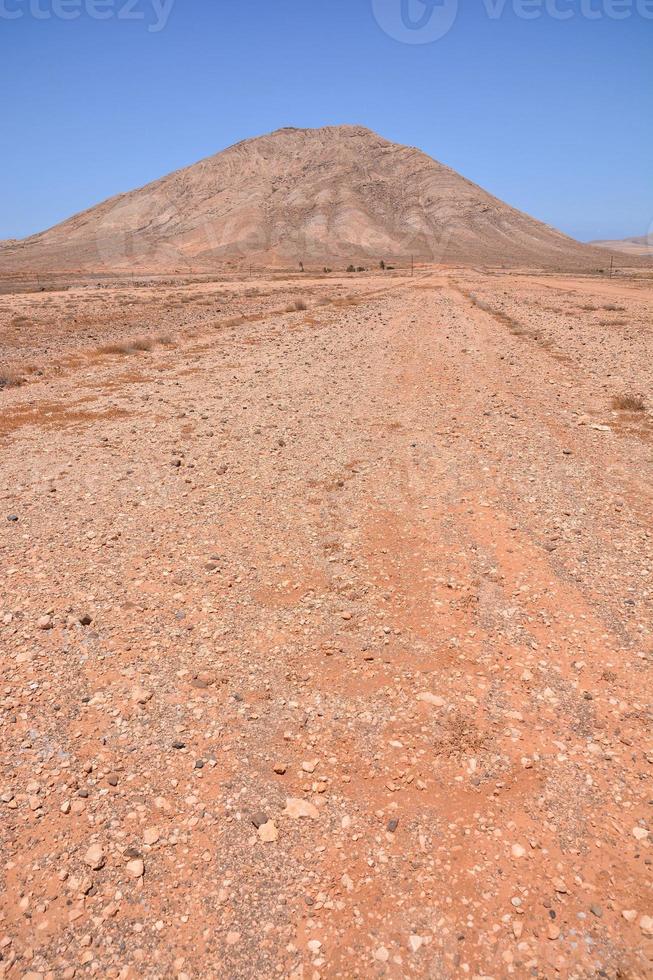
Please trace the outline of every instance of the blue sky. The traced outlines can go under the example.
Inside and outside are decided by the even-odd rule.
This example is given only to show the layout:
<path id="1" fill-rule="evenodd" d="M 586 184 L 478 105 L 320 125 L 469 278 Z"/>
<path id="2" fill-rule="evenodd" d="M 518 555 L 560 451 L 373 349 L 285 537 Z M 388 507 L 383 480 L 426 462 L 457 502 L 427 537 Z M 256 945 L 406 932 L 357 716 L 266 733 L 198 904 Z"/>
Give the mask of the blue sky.
<path id="1" fill-rule="evenodd" d="M 422 0 L 0 0 L 0 75 L 3 97 L 0 113 L 0 238 L 20 237 L 42 229 L 113 194 L 136 187 L 242 139 L 288 125 L 315 126 L 348 122 L 364 124 L 395 141 L 418 146 L 510 203 L 581 239 L 645 234 L 653 222 L 653 0 L 458 0 L 438 0 L 430 13 Z M 429 42 L 428 33 L 439 30 L 444 36 Z M 402 2 L 411 21 L 400 20 Z M 457 14 L 447 33 L 445 18 Z M 572 14 L 562 21 L 555 11 Z"/>

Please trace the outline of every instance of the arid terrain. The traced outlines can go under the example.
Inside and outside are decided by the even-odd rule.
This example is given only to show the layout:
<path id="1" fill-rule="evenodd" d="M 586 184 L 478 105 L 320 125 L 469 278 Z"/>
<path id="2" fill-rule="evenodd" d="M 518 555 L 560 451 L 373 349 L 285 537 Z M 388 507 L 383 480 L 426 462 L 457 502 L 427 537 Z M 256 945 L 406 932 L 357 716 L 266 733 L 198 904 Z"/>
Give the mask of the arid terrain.
<path id="1" fill-rule="evenodd" d="M 653 664 L 653 282 L 644 274 L 615 277 L 421 267 L 409 273 L 236 278 L 4 281 L 0 285 L 0 663 L 2 674 L 0 977 L 38 980 L 91 976 L 131 978 L 203 977 L 646 978 L 653 973 L 651 668 Z"/>
<path id="2" fill-rule="evenodd" d="M 618 253 L 624 253 L 631 257 L 636 256 L 646 256 L 653 259 L 653 231 L 647 235 L 627 238 L 619 240 L 602 240 L 589 243 L 593 246 L 600 247 Z"/>

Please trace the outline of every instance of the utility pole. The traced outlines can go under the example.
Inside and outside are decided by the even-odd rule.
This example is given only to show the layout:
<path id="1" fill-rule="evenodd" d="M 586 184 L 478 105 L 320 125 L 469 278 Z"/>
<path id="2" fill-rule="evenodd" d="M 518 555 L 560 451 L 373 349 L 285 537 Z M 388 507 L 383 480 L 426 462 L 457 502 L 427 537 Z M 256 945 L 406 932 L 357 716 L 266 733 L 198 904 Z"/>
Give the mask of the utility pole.
<path id="1" fill-rule="evenodd" d="M 414 274 L 414 257 L 415 256 L 411 255 L 411 278 Z"/>
<path id="2" fill-rule="evenodd" d="M 611 255 L 610 274 L 610 278 L 614 277 L 613 276 L 614 257 L 615 256 Z"/>

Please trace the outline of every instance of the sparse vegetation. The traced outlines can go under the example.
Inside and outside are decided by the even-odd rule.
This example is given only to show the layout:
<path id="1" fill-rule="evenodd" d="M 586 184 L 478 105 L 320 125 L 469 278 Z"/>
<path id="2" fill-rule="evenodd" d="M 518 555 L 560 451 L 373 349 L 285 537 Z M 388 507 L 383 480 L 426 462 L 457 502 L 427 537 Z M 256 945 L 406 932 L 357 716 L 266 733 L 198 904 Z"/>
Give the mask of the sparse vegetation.
<path id="1" fill-rule="evenodd" d="M 634 412 L 642 412 L 646 411 L 646 405 L 644 399 L 639 395 L 632 393 L 628 393 L 619 396 L 615 396 L 612 401 L 613 408 L 616 410 Z"/>
<path id="2" fill-rule="evenodd" d="M 101 347 L 98 352 L 102 354 L 129 355 L 138 352 L 143 352 L 152 350 L 156 342 L 153 338 L 147 337 L 140 337 L 131 341 L 110 343 Z"/>
<path id="3" fill-rule="evenodd" d="M 291 312 L 304 311 L 308 309 L 307 303 L 302 299 L 298 299 L 286 307 L 286 312 Z"/>
<path id="4" fill-rule="evenodd" d="M 349 273 L 353 273 L 357 270 L 356 269 L 353 264 L 352 266 L 351 263 L 347 268 L 346 272 L 347 271 Z"/>
<path id="5" fill-rule="evenodd" d="M 1 390 L 13 387 L 18 387 L 24 383 L 25 378 L 13 370 L 7 369 L 2 369 L 0 372 L 0 390 Z"/>

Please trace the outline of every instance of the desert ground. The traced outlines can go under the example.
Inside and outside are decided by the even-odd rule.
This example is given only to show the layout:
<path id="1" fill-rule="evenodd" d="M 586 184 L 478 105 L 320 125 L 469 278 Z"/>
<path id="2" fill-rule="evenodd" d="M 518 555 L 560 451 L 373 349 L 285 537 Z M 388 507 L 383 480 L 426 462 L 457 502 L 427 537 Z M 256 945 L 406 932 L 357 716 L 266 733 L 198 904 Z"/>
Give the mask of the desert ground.
<path id="1" fill-rule="evenodd" d="M 112 279 L 5 278 L 0 284 L 0 720 L 2 735 L 0 782 L 0 977 L 38 980 L 78 977 L 163 978 L 649 978 L 653 973 L 651 668 L 653 664 L 653 287 L 650 273 L 607 276 L 423 267 L 386 274 Z"/>

